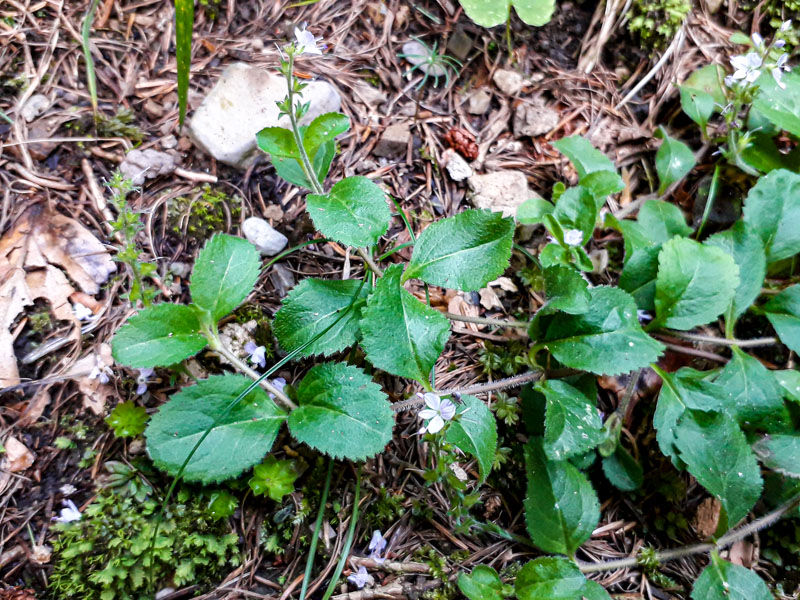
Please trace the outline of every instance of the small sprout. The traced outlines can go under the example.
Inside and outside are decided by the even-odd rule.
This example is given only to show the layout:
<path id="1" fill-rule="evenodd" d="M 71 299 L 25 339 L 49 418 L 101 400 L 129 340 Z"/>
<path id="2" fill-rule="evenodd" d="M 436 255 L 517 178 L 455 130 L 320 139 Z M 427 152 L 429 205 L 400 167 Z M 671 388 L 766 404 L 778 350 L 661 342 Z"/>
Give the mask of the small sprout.
<path id="1" fill-rule="evenodd" d="M 249 481 L 249 485 L 255 495 L 266 495 L 276 502 L 280 502 L 284 496 L 294 491 L 294 483 L 299 475 L 295 468 L 294 461 L 286 460 L 278 460 L 272 454 L 261 464 L 256 466 L 253 471 L 253 475 Z"/>
<path id="2" fill-rule="evenodd" d="M 119 403 L 105 420 L 108 425 L 113 429 L 116 437 L 123 438 L 134 437 L 144 432 L 146 424 L 149 418 L 144 408 L 136 405 L 131 401 Z"/>

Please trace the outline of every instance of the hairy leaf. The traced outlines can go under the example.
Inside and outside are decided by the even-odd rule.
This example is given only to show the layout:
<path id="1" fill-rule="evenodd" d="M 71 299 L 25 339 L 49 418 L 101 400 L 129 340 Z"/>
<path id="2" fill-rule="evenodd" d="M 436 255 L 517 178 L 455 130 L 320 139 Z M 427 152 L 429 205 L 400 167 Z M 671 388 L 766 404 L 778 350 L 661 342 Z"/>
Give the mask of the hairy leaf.
<path id="1" fill-rule="evenodd" d="M 376 367 L 398 376 L 414 379 L 425 384 L 436 360 L 443 350 L 450 333 L 449 320 L 436 310 L 425 305 L 403 288 L 400 282 L 403 269 L 402 265 L 392 265 L 385 272 L 368 299 L 361 323 L 362 338 L 361 343 L 370 362 Z"/>
<path id="2" fill-rule="evenodd" d="M 379 453 L 391 441 L 394 416 L 386 396 L 378 385 L 360 368 L 342 363 L 325 363 L 312 367 L 297 388 L 298 407 L 289 415 L 289 428 L 294 437 L 313 448 L 334 458 L 346 458 L 352 460 L 364 460 Z"/>
<path id="3" fill-rule="evenodd" d="M 541 557 L 525 564 L 516 576 L 515 591 L 518 600 L 577 600 L 585 598 L 591 600 L 610 599 L 609 595 L 597 584 L 586 579 L 574 562 L 562 557 Z"/>
<path id="4" fill-rule="evenodd" d="M 711 563 L 703 571 L 695 582 L 691 594 L 692 600 L 773 600 L 774 597 L 764 582 L 754 571 L 721 559 L 714 553 Z"/>
<path id="5" fill-rule="evenodd" d="M 655 303 L 656 283 L 658 272 L 658 257 L 661 250 L 661 245 L 638 249 L 625 264 L 619 278 L 619 287 L 631 294 L 639 308 L 648 311 L 655 311 Z"/>
<path id="6" fill-rule="evenodd" d="M 359 323 L 369 290 L 367 286 L 361 286 L 359 280 L 329 280 L 308 278 L 301 281 L 284 299 L 273 321 L 273 330 L 282 348 L 290 352 L 316 337 L 321 332 L 331 325 L 350 304 L 360 286 L 361 291 L 349 313 L 340 319 L 329 331 L 306 347 L 298 356 L 327 355 L 343 350 L 356 342 L 360 332 Z"/>
<path id="7" fill-rule="evenodd" d="M 191 277 L 190 290 L 193 302 L 201 308 L 208 311 L 215 322 L 231 312 L 244 301 L 253 288 L 258 278 L 260 270 L 260 258 L 257 249 L 250 243 L 244 239 L 222 234 L 216 234 L 207 243 L 198 255 Z"/>
<path id="8" fill-rule="evenodd" d="M 768 319 L 774 328 L 782 343 L 795 352 L 800 354 L 800 285 L 792 285 L 770 299 L 763 308 Z"/>
<path id="9" fill-rule="evenodd" d="M 218 482 L 235 477 L 259 462 L 270 449 L 286 416 L 274 403 L 261 388 L 255 388 L 214 425 L 240 394 L 252 384 L 251 380 L 238 374 L 210 377 L 177 392 L 152 418 L 146 430 L 148 452 L 156 465 L 175 478 L 196 444 L 209 432 L 190 460 L 183 474 L 185 480 L 205 483 Z"/>
<path id="10" fill-rule="evenodd" d="M 781 389 L 772 372 L 766 369 L 759 360 L 748 355 L 738 348 L 734 347 L 731 359 L 714 382 L 723 388 L 727 394 L 726 411 L 734 417 L 740 425 L 760 426 L 768 428 L 788 418 L 783 402 Z"/>
<path id="11" fill-rule="evenodd" d="M 520 224 L 529 225 L 542 223 L 544 215 L 548 214 L 552 214 L 555 209 L 553 204 L 542 198 L 535 197 L 525 201 L 517 208 L 516 219 Z"/>
<path id="12" fill-rule="evenodd" d="M 476 565 L 470 574 L 460 573 L 457 582 L 460 591 L 470 600 L 501 600 L 505 597 L 504 590 L 504 586 L 499 576 L 494 568 L 484 565 Z"/>
<path id="13" fill-rule="evenodd" d="M 618 173 L 612 171 L 601 170 L 589 173 L 582 178 L 579 185 L 589 191 L 592 195 L 600 204 L 599 209 L 608 195 L 622 191 L 625 187 L 624 182 Z"/>
<path id="14" fill-rule="evenodd" d="M 341 113 L 332 112 L 323 114 L 315 118 L 303 133 L 303 144 L 309 157 L 313 159 L 320 148 L 325 144 L 332 141 L 339 135 L 347 131 L 350 125 L 349 118 Z"/>
<path id="15" fill-rule="evenodd" d="M 768 263 L 791 257 L 800 251 L 800 229 L 797 225 L 800 221 L 800 175 L 784 169 L 776 169 L 761 177 L 748 193 L 743 210 L 744 221 L 759 235 L 764 243 Z"/>
<path id="16" fill-rule="evenodd" d="M 783 434 L 767 435 L 753 444 L 752 448 L 759 460 L 767 467 L 788 477 L 795 478 L 800 478 L 800 436 Z"/>
<path id="17" fill-rule="evenodd" d="M 680 180 L 691 171 L 695 163 L 694 154 L 686 144 L 668 136 L 662 126 L 659 132 L 664 141 L 656 153 L 656 167 L 660 182 L 659 195 L 663 194 L 671 184 Z"/>
<path id="18" fill-rule="evenodd" d="M 569 159 L 574 166 L 581 180 L 588 174 L 598 171 L 605 171 L 616 172 L 613 162 L 601 152 L 593 147 L 589 141 L 585 138 L 577 135 L 563 138 L 551 144 Z"/>
<path id="19" fill-rule="evenodd" d="M 579 314 L 588 311 L 591 296 L 588 290 L 588 284 L 578 272 L 572 268 L 559 265 L 544 268 L 543 274 L 545 283 L 545 291 L 547 298 L 547 302 L 540 311 L 546 307 L 546 311 L 557 310 L 572 314 Z"/>
<path id="20" fill-rule="evenodd" d="M 618 445 L 614 453 L 609 456 L 603 458 L 602 467 L 604 473 L 611 484 L 621 491 L 633 491 L 639 489 L 643 482 L 643 471 L 641 465 L 623 447 Z"/>
<path id="21" fill-rule="evenodd" d="M 542 340 L 537 340 L 567 367 L 585 370 L 598 374 L 616 374 L 628 372 L 646 366 L 656 360 L 663 350 L 663 345 L 644 333 L 638 321 L 636 305 L 632 297 L 620 289 L 601 286 L 589 289 L 591 297 L 588 310 L 584 313 L 576 315 L 561 313 L 555 315 L 550 323 Z"/>
<path id="22" fill-rule="evenodd" d="M 294 136 L 291 130 L 283 127 L 274 126 L 264 128 L 256 134 L 256 139 L 258 148 L 270 155 L 270 158 L 285 158 L 300 159 L 300 154 Z"/>
<path id="23" fill-rule="evenodd" d="M 584 475 L 568 461 L 550 462 L 545 453 L 543 442 L 540 438 L 531 438 L 525 447 L 525 458 L 528 475 L 528 489 L 524 504 L 528 530 L 535 544 L 545 552 L 559 553 L 573 556 L 578 547 L 590 537 L 599 520 L 600 515 L 597 497 L 591 485 Z"/>
<path id="24" fill-rule="evenodd" d="M 202 333 L 197 311 L 192 307 L 181 305 L 164 303 L 143 309 L 116 332 L 112 341 L 112 353 L 116 362 L 128 366 L 140 368 L 145 367 L 169 366 L 196 354 L 207 345 L 207 340 Z"/>
<path id="25" fill-rule="evenodd" d="M 673 204 L 659 200 L 648 200 L 640 209 L 637 218 L 637 222 L 641 227 L 643 232 L 654 245 L 662 244 L 677 236 L 685 237 L 693 233 L 692 228 L 688 226 L 681 210 Z"/>
<path id="26" fill-rule="evenodd" d="M 513 241 L 514 221 L 510 218 L 503 218 L 501 214 L 484 210 L 469 210 L 434 223 L 424 230 L 415 243 L 412 257 L 402 281 L 418 278 L 432 285 L 468 291 L 477 291 L 501 275 L 508 266 Z"/>
<path id="27" fill-rule="evenodd" d="M 497 447 L 497 435 L 496 424 L 494 416 L 484 402 L 470 395 L 465 395 L 461 397 L 465 409 L 459 409 L 460 418 L 452 423 L 447 431 L 446 440 L 453 444 L 466 454 L 470 454 L 476 458 L 480 469 L 481 479 L 485 480 L 491 470 Z"/>
<path id="28" fill-rule="evenodd" d="M 581 390 L 561 380 L 548 380 L 537 385 L 536 389 L 544 394 L 547 400 L 545 427 L 544 448 L 549 459 L 558 461 L 588 452 L 604 440 L 605 433 L 596 406 L 596 390 L 593 381 L 591 388 L 592 396 L 587 395 Z"/>
<path id="29" fill-rule="evenodd" d="M 800 403 L 800 371 L 792 370 L 788 370 L 772 371 L 775 377 L 782 389 L 782 393 L 785 399 Z"/>
<path id="30" fill-rule="evenodd" d="M 659 267 L 656 285 L 655 303 L 656 317 L 651 326 L 662 326 L 684 330 L 709 322 L 722 313 L 729 305 L 739 284 L 739 270 L 732 257 L 717 247 L 703 245 L 690 239 L 677 237 L 664 244 L 659 254 Z"/>
<path id="31" fill-rule="evenodd" d="M 311 194 L 306 197 L 307 210 L 313 220 L 315 227 L 327 237 L 346 245 L 356 247 L 367 247 L 375 244 L 388 228 L 391 215 L 383 190 L 375 183 L 363 176 L 350 176 L 336 183 L 327 194 L 321 195 Z"/>

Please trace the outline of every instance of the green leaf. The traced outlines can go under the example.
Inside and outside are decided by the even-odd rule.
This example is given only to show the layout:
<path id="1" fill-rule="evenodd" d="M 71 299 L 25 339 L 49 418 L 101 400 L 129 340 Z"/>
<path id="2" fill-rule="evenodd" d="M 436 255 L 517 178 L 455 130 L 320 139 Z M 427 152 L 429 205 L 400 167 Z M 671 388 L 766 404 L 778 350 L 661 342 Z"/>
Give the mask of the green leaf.
<path id="1" fill-rule="evenodd" d="M 712 557 L 712 562 L 703 571 L 695 582 L 691 594 L 692 600 L 774 600 L 774 597 L 762 579 L 751 570 L 721 559 L 715 553 Z"/>
<path id="2" fill-rule="evenodd" d="M 510 6 L 513 4 L 520 19 L 528 25 L 537 26 L 543 26 L 549 22 L 555 7 L 555 0 L 502 0 L 498 1 L 486 0 L 459 0 L 465 12 L 473 22 L 483 27 L 491 27 L 508 21 Z"/>
<path id="3" fill-rule="evenodd" d="M 116 333 L 112 341 L 112 353 L 115 361 L 123 365 L 139 368 L 146 367 L 169 366 L 196 354 L 207 345 L 207 340 L 202 333 L 197 311 L 193 307 L 165 303 L 146 308 L 131 318 Z"/>
<path id="4" fill-rule="evenodd" d="M 577 135 L 563 138 L 552 143 L 552 145 L 569 159 L 574 166 L 581 180 L 588 174 L 598 171 L 607 171 L 616 172 L 613 162 L 601 152 L 593 147 L 587 139 Z"/>
<path id="5" fill-rule="evenodd" d="M 548 214 L 552 214 L 555 208 L 553 204 L 542 198 L 537 197 L 526 200 L 518 207 L 516 215 L 517 222 L 526 225 L 530 225 L 542 223 L 544 215 Z"/>
<path id="6" fill-rule="evenodd" d="M 580 186 L 589 191 L 595 199 L 604 202 L 606 197 L 612 194 L 622 191 L 625 187 L 624 182 L 618 173 L 612 171 L 602 170 L 589 173 L 582 178 L 580 182 Z"/>
<path id="7" fill-rule="evenodd" d="M 651 327 L 658 326 L 686 330 L 709 322 L 726 310 L 733 299 L 739 283 L 738 268 L 731 256 L 717 247 L 703 245 L 687 238 L 676 237 L 664 244 L 659 254 L 659 267 L 656 285 L 655 303 L 656 315 Z"/>
<path id="8" fill-rule="evenodd" d="M 133 401 L 128 401 L 117 404 L 105 421 L 114 431 L 116 437 L 123 438 L 134 437 L 144 432 L 148 417 L 145 407 L 136 406 Z"/>
<path id="9" fill-rule="evenodd" d="M 258 250 L 249 242 L 244 239 L 222 234 L 215 234 L 199 253 L 191 275 L 190 290 L 193 303 L 210 313 L 214 323 L 231 312 L 244 301 L 253 288 L 258 278 L 261 264 Z"/>
<path id="10" fill-rule="evenodd" d="M 592 236 L 597 218 L 598 209 L 594 198 L 590 192 L 581 186 L 577 186 L 568 189 L 562 194 L 557 202 L 553 216 L 558 222 L 563 230 L 577 229 L 583 233 L 581 245 L 587 243 Z"/>
<path id="11" fill-rule="evenodd" d="M 510 0 L 515 9 L 517 14 L 522 21 L 528 25 L 540 27 L 549 23 L 555 10 L 555 0 Z"/>
<path id="12" fill-rule="evenodd" d="M 468 210 L 451 217 L 446 218 L 431 225 L 422 232 L 415 243 L 412 257 L 402 281 L 418 278 L 432 285 L 468 291 L 477 291 L 501 275 L 509 264 L 514 230 L 514 221 L 510 218 L 503 218 L 501 214 L 485 210 Z"/>
<path id="13" fill-rule="evenodd" d="M 596 390 L 592 379 L 592 396 L 588 396 L 581 390 L 561 380 L 548 380 L 536 385 L 536 389 L 545 395 L 547 402 L 546 409 L 544 447 L 548 458 L 555 461 L 562 460 L 590 451 L 603 441 L 605 434 L 596 405 Z"/>
<path id="14" fill-rule="evenodd" d="M 796 71 L 783 74 L 782 83 L 786 86 L 782 89 L 770 74 L 765 72 L 757 81 L 759 90 L 753 102 L 753 107 L 766 117 L 779 128 L 787 131 L 795 136 L 800 136 L 800 75 Z"/>
<path id="15" fill-rule="evenodd" d="M 603 458 L 602 465 L 603 471 L 610 483 L 619 490 L 628 492 L 636 490 L 640 488 L 643 482 L 643 471 L 641 466 L 633 457 L 630 453 L 618 444 L 615 452 L 609 456 Z"/>
<path id="16" fill-rule="evenodd" d="M 748 193 L 743 210 L 743 218 L 763 240 L 769 264 L 792 256 L 800 251 L 800 229 L 797 225 L 800 221 L 800 174 L 778 168 L 761 177 Z"/>
<path id="17" fill-rule="evenodd" d="M 574 562 L 562 557 L 541 557 L 524 565 L 517 575 L 515 586 L 516 597 L 520 600 L 580 600 L 584 598 L 591 600 L 610 600 L 608 594 L 599 585 L 586 579 Z M 600 587 L 600 593 L 595 589 Z"/>
<path id="18" fill-rule="evenodd" d="M 590 537 L 600 518 L 599 504 L 595 493 L 586 477 L 568 461 L 551 462 L 546 456 L 542 439 L 532 437 L 525 447 L 525 459 L 528 476 L 528 487 L 524 505 L 528 530 L 536 546 L 546 552 L 565 554 L 573 556 L 578 547 Z"/>
<path id="19" fill-rule="evenodd" d="M 443 350 L 450 333 L 449 320 L 436 310 L 425 305 L 403 288 L 400 282 L 403 269 L 402 265 L 392 265 L 385 272 L 368 299 L 361 323 L 362 338 L 361 343 L 369 361 L 376 367 L 395 375 L 417 380 L 425 386 L 436 360 Z"/>
<path id="20" fill-rule="evenodd" d="M 714 97 L 709 93 L 702 90 L 694 89 L 684 85 L 679 86 L 681 105 L 684 112 L 693 121 L 704 128 L 707 124 L 709 119 L 714 112 L 715 108 L 715 104 Z"/>
<path id="21" fill-rule="evenodd" d="M 643 232 L 653 245 L 663 244 L 676 236 L 686 237 L 693 233 L 692 228 L 687 225 L 683 213 L 676 205 L 660 200 L 648 200 L 640 209 L 637 218 L 637 222 L 641 227 Z"/>
<path id="22" fill-rule="evenodd" d="M 753 444 L 752 448 L 759 460 L 767 467 L 788 477 L 795 478 L 800 478 L 800 435 L 777 434 L 775 435 L 767 435 Z"/>
<path id="23" fill-rule="evenodd" d="M 800 403 L 800 371 L 792 370 L 781 370 L 779 371 L 773 371 L 774 376 L 781 387 L 784 398 L 791 401 Z"/>
<path id="24" fill-rule="evenodd" d="M 175 21 L 177 80 L 179 108 L 179 123 L 183 127 L 188 105 L 188 90 L 191 62 L 192 33 L 194 20 L 194 0 L 175 0 Z"/>
<path id="25" fill-rule="evenodd" d="M 726 75 L 725 69 L 721 65 L 715 64 L 708 64 L 694 71 L 690 75 L 684 82 L 682 86 L 689 89 L 702 91 L 711 95 L 715 105 L 715 110 L 718 110 L 727 103 L 726 94 L 723 86 L 723 82 Z"/>
<path id="26" fill-rule="evenodd" d="M 463 452 L 475 457 L 479 466 L 482 480 L 485 480 L 491 470 L 497 447 L 497 435 L 496 424 L 494 416 L 484 402 L 470 395 L 463 395 L 462 400 L 464 409 L 458 411 L 461 416 L 450 424 L 446 434 L 446 440 L 457 447 Z"/>
<path id="27" fill-rule="evenodd" d="M 782 343 L 795 352 L 800 354 L 800 285 L 793 285 L 783 290 L 772 298 L 763 307 L 764 312 L 775 330 Z"/>
<path id="28" fill-rule="evenodd" d="M 285 180 L 295 185 L 305 188 L 309 190 L 314 190 L 312 185 L 307 179 L 298 158 L 270 157 L 277 174 Z M 336 141 L 329 141 L 322 144 L 312 159 L 312 167 L 317 176 L 318 181 L 324 181 L 327 174 L 336 151 Z M 306 128 L 300 127 L 301 133 L 304 133 Z"/>
<path id="29" fill-rule="evenodd" d="M 716 234 L 707 239 L 705 244 L 720 248 L 732 257 L 739 269 L 740 281 L 728 311 L 730 318 L 734 320 L 744 313 L 747 309 L 757 298 L 760 293 L 766 272 L 766 257 L 763 244 L 760 237 L 743 221 L 738 221 L 730 229 Z"/>
<path id="30" fill-rule="evenodd" d="M 298 407 L 289 415 L 289 428 L 294 437 L 313 448 L 334 458 L 347 458 L 351 460 L 364 460 L 381 452 L 391 440 L 394 416 L 386 396 L 378 385 L 360 368 L 342 363 L 323 363 L 312 368 L 297 388 Z"/>
<path id="31" fill-rule="evenodd" d="M 457 582 L 460 591 L 470 600 L 502 600 L 505 596 L 503 583 L 494 568 L 484 565 L 476 565 L 470 574 L 460 573 Z"/>
<path id="32" fill-rule="evenodd" d="M 346 245 L 356 247 L 366 247 L 374 245 L 387 230 L 391 216 L 384 191 L 375 183 L 363 176 L 350 176 L 336 183 L 327 194 L 321 195 L 311 194 L 306 197 L 307 210 L 313 220 L 315 227 L 327 237 Z"/>
<path id="33" fill-rule="evenodd" d="M 757 461 L 744 435 L 730 415 L 719 412 L 686 411 L 678 422 L 674 442 L 688 470 L 706 490 L 719 499 L 726 513 L 729 526 L 733 526 L 745 517 L 759 499 L 763 485 Z"/>
<path id="34" fill-rule="evenodd" d="M 772 373 L 764 367 L 760 361 L 746 354 L 739 347 L 734 347 L 731 359 L 714 382 L 723 388 L 727 394 L 726 412 L 732 415 L 742 427 L 746 425 L 768 427 L 788 417 L 783 402 L 781 388 Z"/>
<path id="35" fill-rule="evenodd" d="M 332 141 L 339 135 L 347 131 L 350 125 L 350 121 L 348 117 L 340 113 L 332 112 L 323 114 L 315 118 L 303 133 L 303 144 L 309 157 L 313 159 L 320 147 L 327 143 Z"/>
<path id="36" fill-rule="evenodd" d="M 546 307 L 546 311 L 557 310 L 572 314 L 580 314 L 588 311 L 591 295 L 588 289 L 588 284 L 575 269 L 559 265 L 554 265 L 544 269 L 543 273 L 547 303 L 541 308 L 540 313 Z"/>
<path id="37" fill-rule="evenodd" d="M 300 154 L 292 131 L 286 128 L 274 126 L 265 128 L 259 131 L 256 135 L 257 144 L 260 149 L 270 155 L 270 158 L 287 158 L 300 159 Z"/>
<path id="38" fill-rule="evenodd" d="M 253 474 L 248 483 L 255 496 L 261 496 L 266 495 L 276 502 L 281 502 L 283 497 L 293 492 L 295 488 L 294 483 L 299 476 L 293 460 L 277 460 L 274 455 L 269 455 L 264 462 L 254 467 Z"/>
<path id="39" fill-rule="evenodd" d="M 156 466 L 172 476 L 177 476 L 183 464 L 196 444 L 210 430 L 187 465 L 182 477 L 188 481 L 199 481 L 205 484 L 221 481 L 235 477 L 259 462 L 270 449 L 286 416 L 260 387 L 253 389 L 214 426 L 215 421 L 226 411 L 238 396 L 252 384 L 251 379 L 238 375 L 213 376 L 180 390 L 153 416 L 146 430 L 148 452 Z"/>
<path id="40" fill-rule="evenodd" d="M 661 250 L 661 244 L 637 250 L 630 259 L 626 262 L 620 275 L 618 284 L 620 288 L 631 294 L 640 309 L 648 311 L 655 310 L 656 281 L 658 272 L 658 257 Z"/>
<path id="41" fill-rule="evenodd" d="M 239 504 L 238 499 L 229 492 L 225 491 L 216 491 L 209 494 L 208 509 L 208 513 L 213 519 L 218 520 L 232 516 Z"/>
<path id="42" fill-rule="evenodd" d="M 656 153 L 656 167 L 660 183 L 658 194 L 662 195 L 671 184 L 680 180 L 691 171 L 695 163 L 694 154 L 686 144 L 668 136 L 662 126 L 659 132 L 664 141 Z"/>
<path id="43" fill-rule="evenodd" d="M 301 352 L 298 356 L 329 355 L 342 350 L 354 344 L 360 333 L 359 324 L 369 291 L 368 286 L 361 286 L 359 280 L 333 280 L 306 278 L 299 283 L 285 298 L 273 321 L 273 330 L 282 348 L 288 352 L 292 351 L 313 339 L 332 324 L 339 316 L 341 311 L 347 309 L 357 291 L 361 288 L 359 296 L 349 313 L 343 317 L 325 334 L 314 341 Z"/>
<path id="44" fill-rule="evenodd" d="M 751 137 L 747 146 L 740 154 L 745 163 L 763 173 L 778 169 L 784 169 L 797 172 L 800 168 L 800 150 L 797 146 L 787 153 L 782 152 L 775 142 L 774 134 L 766 133 L 762 130 L 753 133 L 754 128 L 750 128 Z M 750 116 L 754 115 L 755 111 L 751 111 Z"/>
<path id="45" fill-rule="evenodd" d="M 602 286 L 589 289 L 591 298 L 587 312 L 576 315 L 561 313 L 555 315 L 549 325 L 543 338 L 536 341 L 547 349 L 565 366 L 588 371 L 598 374 L 616 374 L 628 372 L 648 365 L 656 360 L 663 350 L 663 345 L 644 333 L 638 321 L 636 305 L 632 297 L 620 289 Z"/>

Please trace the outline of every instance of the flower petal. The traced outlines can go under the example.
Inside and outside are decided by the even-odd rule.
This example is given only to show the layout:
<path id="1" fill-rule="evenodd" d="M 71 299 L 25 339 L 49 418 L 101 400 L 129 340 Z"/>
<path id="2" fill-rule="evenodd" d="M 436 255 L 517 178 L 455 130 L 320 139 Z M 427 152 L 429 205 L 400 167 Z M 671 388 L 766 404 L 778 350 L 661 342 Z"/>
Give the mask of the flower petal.
<path id="1" fill-rule="evenodd" d="M 451 420 L 455 416 L 456 412 L 456 406 L 450 400 L 444 399 L 440 408 L 440 413 L 441 417 L 445 420 Z"/>
<path id="2" fill-rule="evenodd" d="M 445 422 L 441 416 L 437 415 L 431 419 L 427 426 L 427 431 L 432 434 L 438 433 L 444 426 Z"/>
<path id="3" fill-rule="evenodd" d="M 423 397 L 427 406 L 434 410 L 438 410 L 441 404 L 441 398 L 437 395 L 430 392 L 426 392 Z"/>
<path id="4" fill-rule="evenodd" d="M 436 417 L 439 413 L 438 411 L 431 409 L 424 409 L 419 411 L 418 416 L 423 419 L 427 420 Z"/>

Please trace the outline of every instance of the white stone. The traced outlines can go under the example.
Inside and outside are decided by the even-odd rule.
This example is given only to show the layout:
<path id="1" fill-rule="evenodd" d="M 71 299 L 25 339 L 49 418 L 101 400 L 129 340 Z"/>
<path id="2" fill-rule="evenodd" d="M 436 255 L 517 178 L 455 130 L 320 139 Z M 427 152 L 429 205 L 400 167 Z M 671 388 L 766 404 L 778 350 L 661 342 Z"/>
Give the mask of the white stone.
<path id="1" fill-rule="evenodd" d="M 446 150 L 442 156 L 442 160 L 451 178 L 455 181 L 462 181 L 472 176 L 473 172 L 472 168 L 460 154 L 451 148 Z"/>
<path id="2" fill-rule="evenodd" d="M 537 99 L 530 103 L 524 102 L 517 106 L 515 113 L 513 124 L 514 132 L 516 137 L 530 136 L 533 137 L 540 136 L 548 133 L 556 127 L 560 120 L 560 113 L 557 111 L 545 105 L 541 99 Z"/>
<path id="3" fill-rule="evenodd" d="M 288 240 L 285 236 L 276 230 L 263 219 L 256 217 L 250 217 L 243 222 L 242 227 L 242 231 L 246 239 L 253 244 L 263 255 L 270 256 L 276 255 L 286 247 Z"/>
<path id="4" fill-rule="evenodd" d="M 491 93 L 485 88 L 481 88 L 472 91 L 467 98 L 467 113 L 475 115 L 482 115 L 486 113 L 490 106 L 491 102 Z"/>
<path id="5" fill-rule="evenodd" d="M 172 173 L 176 167 L 174 157 L 170 154 L 152 149 L 141 150 L 136 149 L 129 151 L 124 160 L 120 165 L 119 169 L 125 177 L 131 180 L 134 185 L 138 186 L 143 184 L 146 179 L 151 179 L 161 175 Z"/>
<path id="6" fill-rule="evenodd" d="M 42 94 L 35 94 L 28 99 L 21 110 L 21 115 L 25 120 L 27 122 L 31 122 L 45 111 L 52 105 L 48 97 Z"/>
<path id="7" fill-rule="evenodd" d="M 475 207 L 503 213 L 503 216 L 515 216 L 518 207 L 526 200 L 539 195 L 529 189 L 526 175 L 521 171 L 501 170 L 490 173 L 474 175 L 467 180 L 473 192 L 472 202 Z"/>
<path id="8" fill-rule="evenodd" d="M 525 84 L 524 78 L 516 71 L 503 69 L 499 69 L 494 73 L 493 80 L 494 82 L 501 91 L 510 96 L 513 96 L 520 92 Z"/>
<path id="9" fill-rule="evenodd" d="M 278 117 L 279 111 L 276 102 L 283 100 L 287 93 L 286 81 L 283 76 L 243 63 L 235 63 L 226 68 L 215 85 L 195 112 L 189 125 L 190 134 L 198 145 L 219 161 L 238 168 L 246 168 L 258 156 L 255 136 L 262 128 L 274 126 L 290 127 L 289 116 Z M 301 100 L 310 103 L 310 108 L 299 124 L 305 125 L 321 114 L 338 111 L 341 105 L 341 99 L 338 93 L 329 83 L 322 81 L 310 81 L 303 90 Z"/>
<path id="10" fill-rule="evenodd" d="M 413 65 L 419 66 L 419 70 L 432 77 L 440 77 L 446 75 L 446 68 L 442 64 L 434 63 L 428 63 L 431 56 L 431 51 L 420 42 L 416 40 L 410 40 L 403 45 L 402 50 L 403 58 Z"/>

